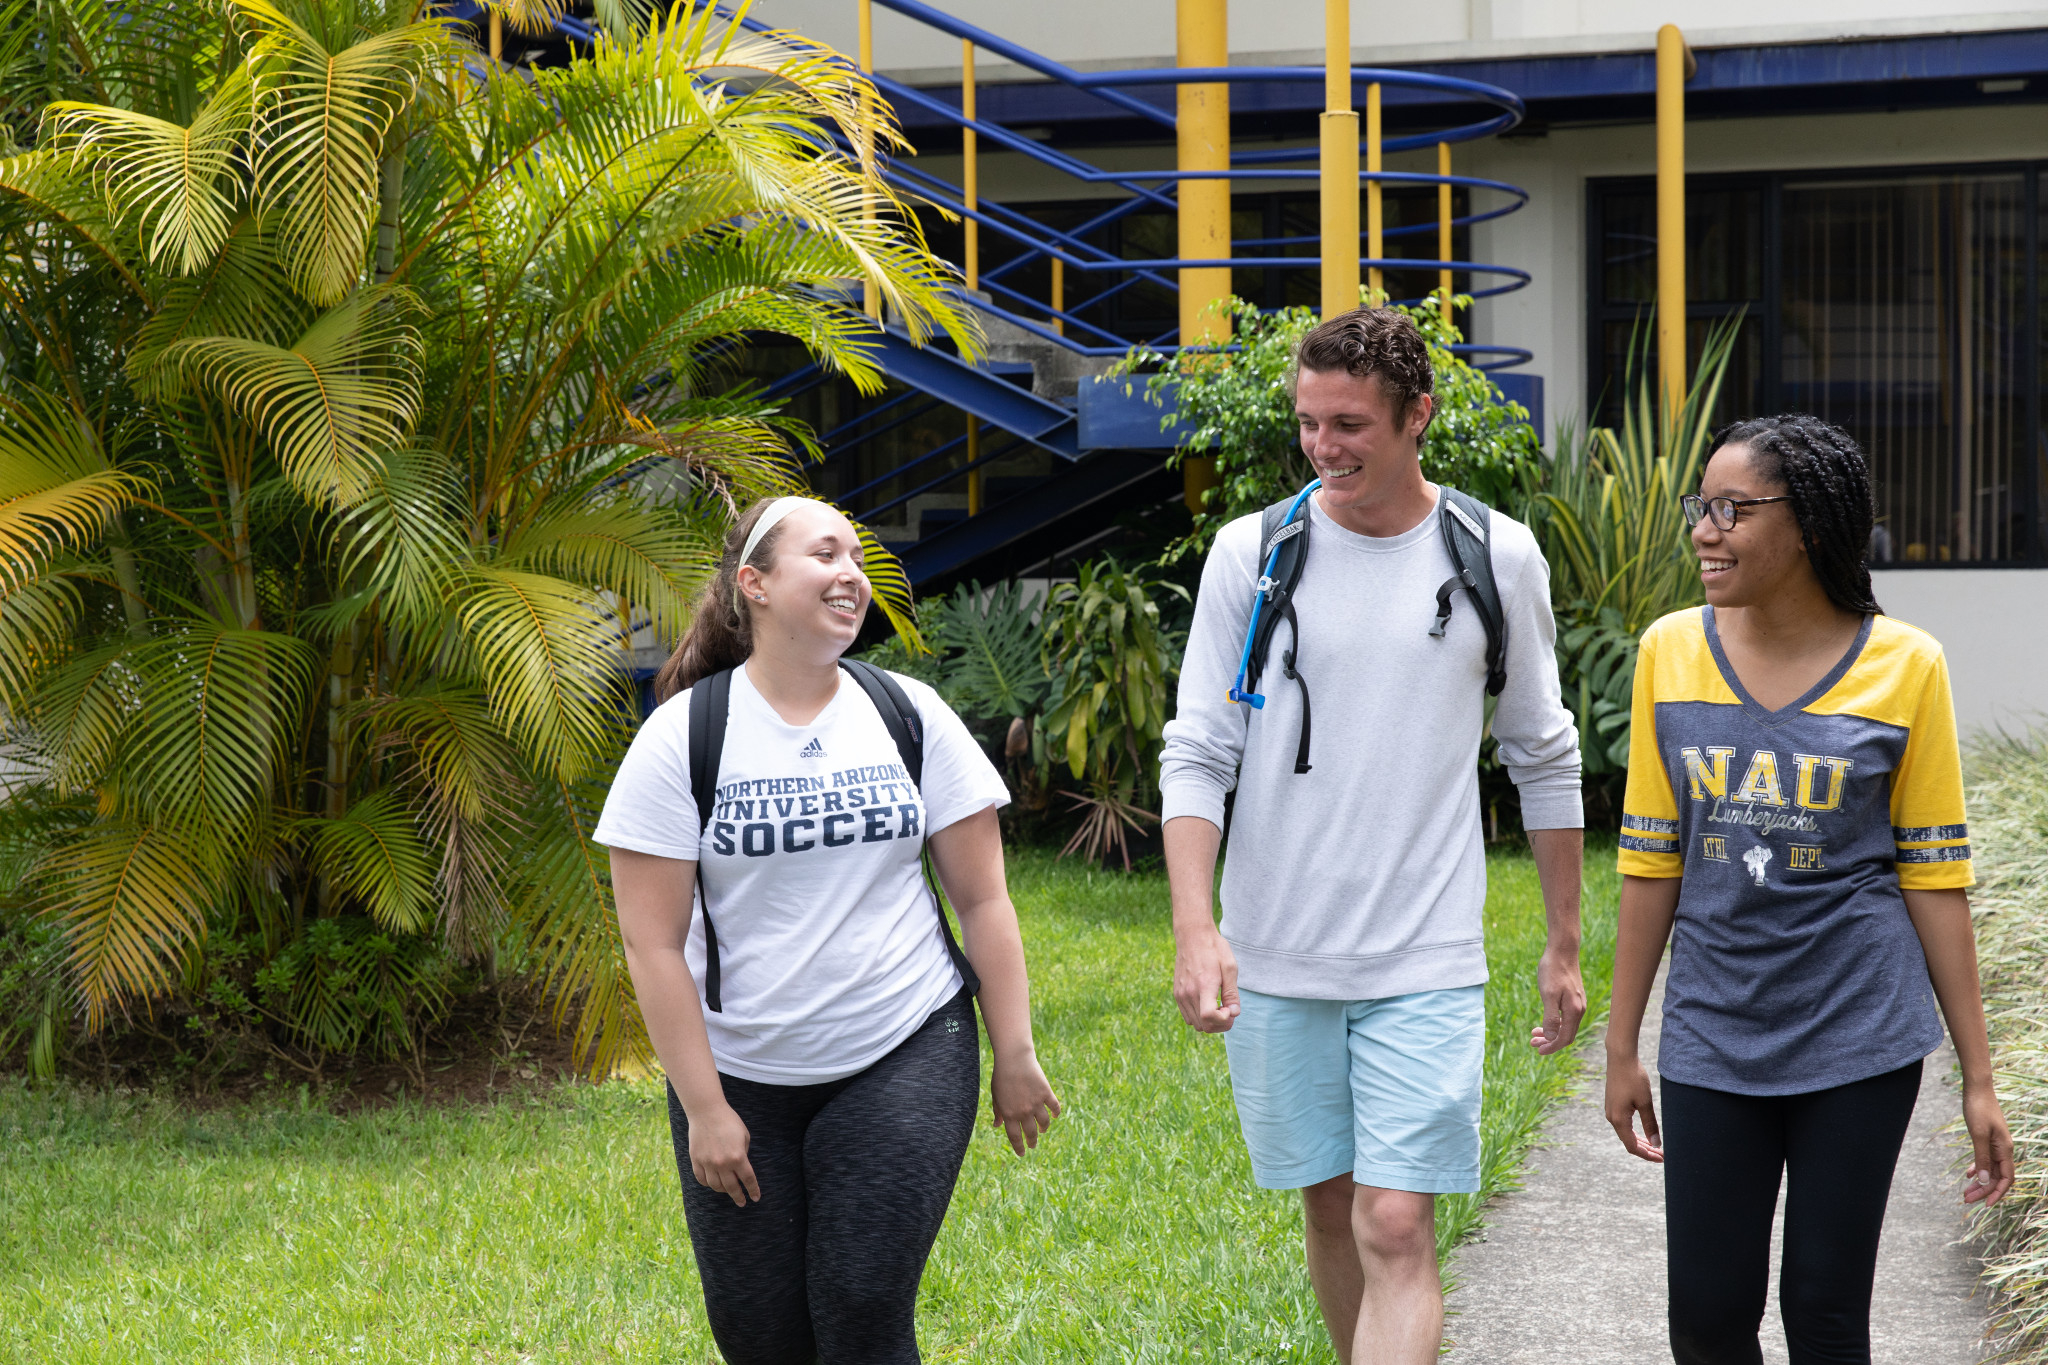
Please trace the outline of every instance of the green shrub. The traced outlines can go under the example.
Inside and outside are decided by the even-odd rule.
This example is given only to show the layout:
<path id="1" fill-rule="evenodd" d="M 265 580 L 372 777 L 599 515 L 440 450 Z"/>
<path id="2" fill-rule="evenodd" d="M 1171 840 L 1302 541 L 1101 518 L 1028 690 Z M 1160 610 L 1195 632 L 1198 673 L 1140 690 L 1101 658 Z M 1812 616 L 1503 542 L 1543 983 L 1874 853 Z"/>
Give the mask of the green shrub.
<path id="1" fill-rule="evenodd" d="M 1235 350 L 1222 354 L 1191 350 L 1167 356 L 1140 347 L 1116 365 L 1112 375 L 1146 374 L 1147 389 L 1167 410 L 1163 426 L 1180 420 L 1191 429 L 1174 460 L 1214 453 L 1219 479 L 1188 545 L 1205 548 L 1221 525 L 1298 492 L 1315 475 L 1300 447 L 1293 398 L 1293 355 L 1301 339 L 1320 320 L 1315 310 L 1303 306 L 1267 312 L 1234 296 L 1220 305 L 1232 315 Z M 1490 378 L 1446 349 L 1464 338 L 1434 307 L 1405 308 L 1430 346 L 1437 410 L 1420 449 L 1425 476 L 1458 487 L 1494 507 L 1513 511 L 1524 485 L 1540 465 L 1540 439 L 1525 408 L 1506 401 Z"/>

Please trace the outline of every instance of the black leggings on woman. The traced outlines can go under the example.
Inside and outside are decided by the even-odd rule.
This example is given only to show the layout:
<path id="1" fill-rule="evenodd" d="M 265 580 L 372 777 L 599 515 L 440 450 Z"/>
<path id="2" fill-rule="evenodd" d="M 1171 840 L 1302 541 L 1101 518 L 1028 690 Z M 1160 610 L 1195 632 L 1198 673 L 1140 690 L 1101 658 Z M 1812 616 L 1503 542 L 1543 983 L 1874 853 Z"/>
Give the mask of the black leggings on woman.
<path id="1" fill-rule="evenodd" d="M 1870 1365 L 1869 1314 L 1879 1239 L 1893 1173 L 1920 1085 L 1923 1064 L 1916 1062 L 1890 1073 L 1812 1093 L 1759 1098 L 1662 1080 L 1670 1319 L 1673 1355 L 1678 1365 L 1761 1365 L 1758 1332 L 1766 1305 L 1770 1238 L 1781 1170 L 1788 1178 L 1779 1301 L 1792 1365 Z"/>
<path id="2" fill-rule="evenodd" d="M 980 1088 L 979 1046 L 972 998 L 963 990 L 884 1058 L 852 1077 L 816 1085 L 772 1085 L 720 1074 L 725 1097 L 750 1131 L 749 1157 L 763 1197 L 742 1207 L 696 1180 L 689 1165 L 687 1119 L 672 1087 L 669 1091 L 670 1117 L 689 1230 L 713 1336 L 729 1365 L 917 1365 L 914 1308 L 921 1274 L 945 1214 L 974 1123 Z"/>

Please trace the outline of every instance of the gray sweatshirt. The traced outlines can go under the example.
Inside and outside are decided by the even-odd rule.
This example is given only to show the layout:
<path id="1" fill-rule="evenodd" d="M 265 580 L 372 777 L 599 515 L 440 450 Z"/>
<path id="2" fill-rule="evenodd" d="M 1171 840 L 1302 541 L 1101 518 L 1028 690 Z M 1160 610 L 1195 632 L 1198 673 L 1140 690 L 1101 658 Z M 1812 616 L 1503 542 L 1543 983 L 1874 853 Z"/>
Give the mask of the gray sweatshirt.
<path id="1" fill-rule="evenodd" d="M 1263 710 L 1229 702 L 1258 575 L 1259 516 L 1239 518 L 1222 529 L 1206 562 L 1179 685 L 1178 716 L 1166 727 L 1161 780 L 1164 819 L 1194 815 L 1222 827 L 1226 792 L 1237 789 L 1221 886 L 1222 932 L 1237 956 L 1240 986 L 1269 995 L 1362 1000 L 1486 982 L 1482 923 L 1486 881 L 1476 774 L 1485 705 L 1485 631 L 1468 593 L 1457 593 L 1445 638 L 1431 638 L 1437 588 L 1453 573 L 1434 511 L 1415 528 L 1391 539 L 1360 536 L 1335 524 L 1312 502 L 1309 548 L 1295 601 L 1302 634 L 1296 658 L 1311 691 L 1312 771 L 1293 772 L 1301 712 L 1300 689 L 1283 674 L 1281 654 L 1294 643 L 1286 623 L 1276 630 L 1262 683 Z M 1546 564 L 1528 528 L 1496 511 L 1490 524 L 1493 564 L 1509 627 L 1508 676 L 1490 726 L 1532 829 L 1582 826 L 1578 733 L 1560 698 Z"/>

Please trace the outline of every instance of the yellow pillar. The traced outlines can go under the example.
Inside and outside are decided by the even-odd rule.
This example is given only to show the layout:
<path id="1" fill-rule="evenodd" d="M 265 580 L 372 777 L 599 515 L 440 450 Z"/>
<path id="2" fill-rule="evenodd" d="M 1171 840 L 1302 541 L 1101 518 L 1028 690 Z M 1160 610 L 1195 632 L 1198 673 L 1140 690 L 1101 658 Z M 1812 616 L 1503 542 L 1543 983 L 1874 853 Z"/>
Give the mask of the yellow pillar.
<path id="1" fill-rule="evenodd" d="M 978 210 L 978 136 L 971 126 L 963 129 L 963 202 L 969 211 Z M 964 116 L 970 123 L 977 119 L 975 46 L 972 40 L 963 40 L 963 70 L 962 107 Z M 964 271 L 966 287 L 971 290 L 978 289 L 979 245 L 978 222 L 970 217 L 964 223 Z"/>
<path id="2" fill-rule="evenodd" d="M 872 11 L 871 0 L 857 0 L 858 61 L 861 71 L 871 75 L 873 70 Z M 879 320 L 881 316 L 881 295 L 876 281 L 871 276 L 863 282 L 863 310 L 868 316 Z M 863 171 L 872 173 L 874 153 L 872 128 L 863 126 L 860 138 L 860 154 Z M 871 194 L 864 197 L 862 215 L 864 223 L 872 222 L 875 216 L 874 205 Z"/>
<path id="3" fill-rule="evenodd" d="M 1376 174 L 1382 170 L 1382 148 L 1381 88 L 1378 82 L 1368 84 L 1366 127 L 1367 172 Z M 1368 256 L 1373 259 L 1384 258 L 1383 223 L 1383 206 L 1380 182 L 1376 179 L 1367 181 L 1367 220 Z M 1384 289 L 1382 268 L 1375 266 L 1369 269 L 1368 285 L 1376 293 Z"/>
<path id="4" fill-rule="evenodd" d="M 1438 260 L 1446 261 L 1452 260 L 1453 240 L 1453 199 L 1452 188 L 1448 181 L 1442 181 L 1438 188 Z M 1453 274 L 1449 268 L 1439 268 L 1439 288 L 1441 315 L 1445 324 L 1451 325 L 1453 318 Z M 1438 175 L 1447 177 L 1451 174 L 1452 166 L 1450 143 L 1440 142 L 1438 146 Z"/>
<path id="5" fill-rule="evenodd" d="M 1358 114 L 1352 106 L 1351 51 L 1349 0 L 1325 0 L 1325 29 L 1326 107 L 1320 118 L 1320 227 L 1322 239 L 1321 308 L 1325 320 L 1359 306 L 1359 183 Z"/>
<path id="6" fill-rule="evenodd" d="M 1050 304 L 1055 315 L 1064 311 L 1064 261 L 1055 256 L 1051 261 Z M 1056 315 L 1051 322 L 1052 330 L 1057 334 L 1064 336 L 1064 322 Z"/>
<path id="7" fill-rule="evenodd" d="M 1177 86 L 1177 163 L 1180 170 L 1227 171 L 1230 137 L 1227 83 L 1190 83 Z M 1178 253 L 1182 259 L 1221 259 L 1230 256 L 1230 183 L 1223 178 L 1179 182 Z M 1230 319 L 1210 306 L 1231 293 L 1231 274 L 1228 267 L 1181 268 L 1179 283 L 1180 340 L 1182 345 L 1221 344 L 1229 340 Z M 1177 0 L 1177 66 L 1222 67 L 1228 65 L 1227 0 Z M 1190 456 L 1184 460 L 1184 500 L 1191 511 L 1203 511 L 1205 494 L 1217 481 L 1214 458 Z"/>
<path id="8" fill-rule="evenodd" d="M 494 8 L 490 13 L 489 36 L 489 55 L 494 68 L 502 64 L 503 32 L 503 15 Z"/>
<path id="9" fill-rule="evenodd" d="M 1659 366 L 1667 412 L 1674 421 L 1686 391 L 1686 301 L 1684 150 L 1684 83 L 1691 58 L 1678 27 L 1666 23 L 1658 30 L 1656 66 L 1657 220 L 1657 310 Z"/>
<path id="10" fill-rule="evenodd" d="M 983 471 L 977 466 L 980 454 L 979 420 L 969 414 L 966 441 L 966 459 L 970 467 L 968 477 L 968 513 L 970 517 L 980 514 L 983 501 Z M 978 208 L 978 143 L 975 129 L 963 128 L 963 203 L 970 212 Z M 962 40 L 963 66 L 962 107 L 964 116 L 970 123 L 977 118 L 975 55 L 973 40 Z M 971 217 L 964 222 L 963 267 L 966 287 L 971 291 L 978 289 L 979 275 L 978 223 Z"/>

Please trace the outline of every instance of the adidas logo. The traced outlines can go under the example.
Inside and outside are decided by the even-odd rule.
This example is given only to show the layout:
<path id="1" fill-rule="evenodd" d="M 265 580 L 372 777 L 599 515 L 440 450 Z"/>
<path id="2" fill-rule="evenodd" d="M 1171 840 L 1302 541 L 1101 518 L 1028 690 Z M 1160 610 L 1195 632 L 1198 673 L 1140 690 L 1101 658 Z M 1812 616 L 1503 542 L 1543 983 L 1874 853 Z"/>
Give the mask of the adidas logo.
<path id="1" fill-rule="evenodd" d="M 810 758 L 821 758 L 825 756 L 825 751 L 817 738 L 813 737 L 806 746 L 799 751 L 799 757 Z"/>

